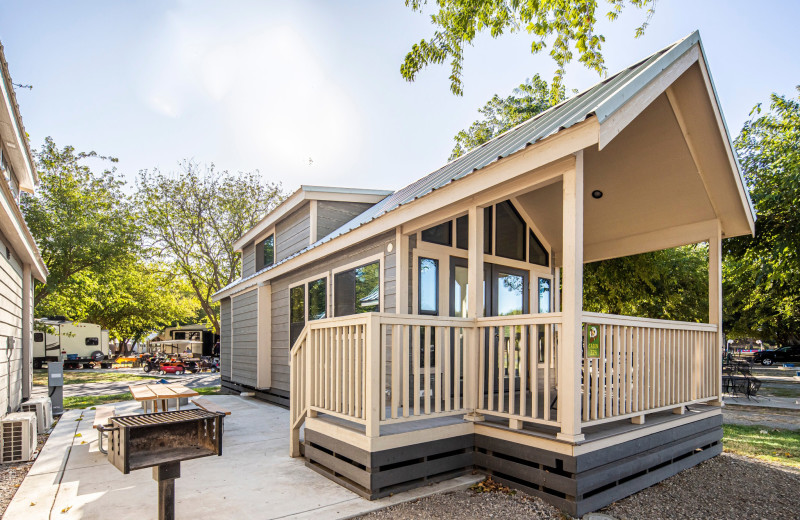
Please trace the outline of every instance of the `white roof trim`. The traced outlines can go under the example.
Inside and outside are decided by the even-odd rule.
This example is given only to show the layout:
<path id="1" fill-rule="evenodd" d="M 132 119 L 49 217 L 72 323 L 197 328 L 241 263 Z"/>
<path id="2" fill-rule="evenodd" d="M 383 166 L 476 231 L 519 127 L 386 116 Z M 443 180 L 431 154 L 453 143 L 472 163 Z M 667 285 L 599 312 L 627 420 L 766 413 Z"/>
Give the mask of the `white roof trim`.
<path id="1" fill-rule="evenodd" d="M 375 204 L 394 192 L 390 191 L 365 189 L 303 185 L 289 196 L 252 228 L 234 242 L 233 246 L 235 251 L 242 251 L 244 246 L 274 225 L 278 221 L 300 206 L 306 201 L 314 200 L 358 202 Z"/>

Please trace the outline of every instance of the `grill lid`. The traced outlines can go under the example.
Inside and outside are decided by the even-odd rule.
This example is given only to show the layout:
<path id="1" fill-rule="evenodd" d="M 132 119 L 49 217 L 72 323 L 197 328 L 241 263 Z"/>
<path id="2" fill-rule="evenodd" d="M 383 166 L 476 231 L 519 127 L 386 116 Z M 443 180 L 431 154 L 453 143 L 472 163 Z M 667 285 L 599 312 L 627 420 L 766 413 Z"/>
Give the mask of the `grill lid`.
<path id="1" fill-rule="evenodd" d="M 149 414 L 112 417 L 111 420 L 115 426 L 121 426 L 131 428 L 172 424 L 184 422 L 197 421 L 208 418 L 213 418 L 219 416 L 219 413 L 206 411 L 201 409 L 189 409 L 191 410 L 171 411 Z"/>

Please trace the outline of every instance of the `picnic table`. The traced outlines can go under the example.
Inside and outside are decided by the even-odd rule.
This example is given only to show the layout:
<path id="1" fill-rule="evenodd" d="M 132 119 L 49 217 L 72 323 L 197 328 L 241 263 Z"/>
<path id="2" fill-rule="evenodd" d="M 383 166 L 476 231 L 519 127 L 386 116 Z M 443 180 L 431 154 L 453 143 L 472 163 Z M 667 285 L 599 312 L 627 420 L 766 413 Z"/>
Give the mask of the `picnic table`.
<path id="1" fill-rule="evenodd" d="M 180 384 L 136 384 L 129 386 L 133 399 L 142 403 L 146 413 L 148 408 L 148 403 L 152 403 L 154 407 L 154 412 L 159 412 L 159 401 L 163 412 L 168 410 L 168 400 L 176 399 L 176 408 L 180 411 L 180 399 L 197 396 L 199 393 Z"/>

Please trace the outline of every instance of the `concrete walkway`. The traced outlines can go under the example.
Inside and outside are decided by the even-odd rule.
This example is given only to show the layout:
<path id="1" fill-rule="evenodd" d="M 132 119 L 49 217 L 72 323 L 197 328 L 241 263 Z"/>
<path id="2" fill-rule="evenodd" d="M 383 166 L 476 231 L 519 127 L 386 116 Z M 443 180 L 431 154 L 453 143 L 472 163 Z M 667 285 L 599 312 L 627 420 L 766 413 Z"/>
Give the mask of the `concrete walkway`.
<path id="1" fill-rule="evenodd" d="M 748 399 L 744 397 L 736 397 L 725 395 L 723 399 L 725 406 L 723 410 L 723 423 L 750 426 L 758 425 L 773 428 L 793 430 L 800 430 L 800 399 L 796 398 L 774 397 L 756 397 Z"/>
<path id="2" fill-rule="evenodd" d="M 207 372 L 195 374 L 188 374 L 180 376 L 169 375 L 161 376 L 157 374 L 145 374 L 139 371 L 135 375 L 152 375 L 157 378 L 151 381 L 145 380 L 137 380 L 113 382 L 87 383 L 75 383 L 64 385 L 63 389 L 64 397 L 110 395 L 119 394 L 129 392 L 129 385 L 136 384 L 154 382 L 160 379 L 166 379 L 171 383 L 180 383 L 190 388 L 217 386 L 221 384 L 220 374 Z M 48 391 L 47 386 L 33 386 L 32 397 L 46 396 Z"/>
<path id="3" fill-rule="evenodd" d="M 463 488 L 482 479 L 481 475 L 463 477 L 374 501 L 368 501 L 306 468 L 302 460 L 288 457 L 288 411 L 254 399 L 220 395 L 207 397 L 233 412 L 225 420 L 222 456 L 191 460 L 181 463 L 181 478 L 175 482 L 177 518 L 262 519 L 345 518 L 438 492 Z M 92 428 L 95 411 L 71 410 L 64 414 L 5 513 L 7 519 L 85 519 L 144 520 L 156 518 L 157 488 L 150 469 L 138 470 L 124 476 L 97 450 L 97 433 Z M 141 409 L 138 403 L 130 401 L 116 405 L 118 414 L 138 413 Z"/>

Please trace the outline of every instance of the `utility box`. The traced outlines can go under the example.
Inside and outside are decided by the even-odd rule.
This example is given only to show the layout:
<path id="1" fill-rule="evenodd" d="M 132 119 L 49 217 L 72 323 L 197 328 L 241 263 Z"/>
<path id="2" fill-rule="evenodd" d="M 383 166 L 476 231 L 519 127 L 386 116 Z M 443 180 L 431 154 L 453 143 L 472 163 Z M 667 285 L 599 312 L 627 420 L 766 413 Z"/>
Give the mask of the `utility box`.
<path id="1" fill-rule="evenodd" d="M 48 364 L 48 384 L 49 390 L 48 394 L 51 400 L 52 406 L 52 411 L 53 415 L 59 415 L 63 414 L 63 387 L 64 383 L 63 366 L 63 362 L 58 362 L 50 361 Z"/>

